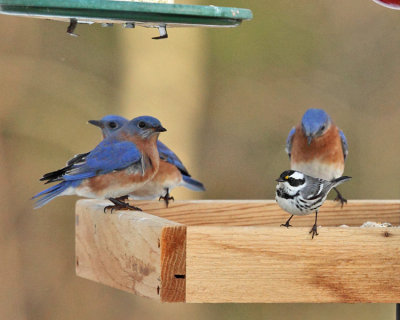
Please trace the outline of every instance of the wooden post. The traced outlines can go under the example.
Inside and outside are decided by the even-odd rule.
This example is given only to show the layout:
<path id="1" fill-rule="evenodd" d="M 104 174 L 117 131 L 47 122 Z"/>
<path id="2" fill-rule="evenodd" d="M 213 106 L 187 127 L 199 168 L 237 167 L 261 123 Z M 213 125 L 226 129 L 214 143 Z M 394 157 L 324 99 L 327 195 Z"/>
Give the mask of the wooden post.
<path id="1" fill-rule="evenodd" d="M 141 212 L 120 212 L 113 214 L 102 214 L 104 205 L 87 200 L 82 200 L 77 203 L 76 226 L 76 271 L 79 276 L 133 293 L 158 300 L 162 297 L 164 301 L 182 301 L 185 296 L 185 287 L 174 274 L 185 274 L 185 227 L 177 223 Z"/>
<path id="2" fill-rule="evenodd" d="M 362 228 L 356 227 L 367 221 L 386 222 L 398 225 L 400 218 L 400 201 L 352 201 L 342 208 L 336 203 L 328 201 L 320 211 L 319 236 L 312 240 L 308 232 L 313 222 L 313 216 L 296 217 L 292 220 L 293 228 L 287 229 L 278 226 L 289 217 L 272 201 L 185 201 L 172 203 L 167 210 L 162 202 L 134 202 L 146 212 L 121 211 L 104 214 L 103 209 L 107 203 L 93 200 L 80 200 L 77 205 L 76 250 L 77 275 L 102 283 L 161 301 L 212 302 L 376 302 L 385 303 L 398 301 L 400 297 L 400 280 L 397 276 L 400 271 L 400 228 L 392 227 Z M 342 223 L 353 227 L 339 227 Z"/>

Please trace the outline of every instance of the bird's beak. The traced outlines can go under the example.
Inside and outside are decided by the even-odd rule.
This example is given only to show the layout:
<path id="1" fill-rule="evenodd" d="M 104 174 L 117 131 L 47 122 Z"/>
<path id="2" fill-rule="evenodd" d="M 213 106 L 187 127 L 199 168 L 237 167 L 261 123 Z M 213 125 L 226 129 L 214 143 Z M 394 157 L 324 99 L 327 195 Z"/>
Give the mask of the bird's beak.
<path id="1" fill-rule="evenodd" d="M 309 136 L 307 136 L 307 142 L 309 146 L 311 142 L 312 142 L 313 138 L 311 135 Z"/>
<path id="2" fill-rule="evenodd" d="M 102 122 L 98 120 L 89 120 L 88 123 L 94 125 L 98 127 L 103 128 L 104 126 Z"/>
<path id="3" fill-rule="evenodd" d="M 284 182 L 285 180 L 280 177 L 274 181 L 278 182 Z"/>
<path id="4" fill-rule="evenodd" d="M 164 132 L 168 130 L 166 129 L 165 128 L 161 126 L 158 126 L 154 128 L 155 132 Z"/>

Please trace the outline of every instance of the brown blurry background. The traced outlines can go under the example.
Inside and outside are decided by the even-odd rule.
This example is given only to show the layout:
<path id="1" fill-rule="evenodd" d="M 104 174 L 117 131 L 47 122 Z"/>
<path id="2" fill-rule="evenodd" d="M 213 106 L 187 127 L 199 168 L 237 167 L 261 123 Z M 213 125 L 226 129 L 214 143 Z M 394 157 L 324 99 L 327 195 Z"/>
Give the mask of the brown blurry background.
<path id="1" fill-rule="evenodd" d="M 232 29 L 169 29 L 169 40 L 153 41 L 158 30 L 139 28 L 133 30 L 81 25 L 77 27 L 78 38 L 67 36 L 66 23 L 0 16 L 0 190 L 2 210 L 0 216 L 0 319 L 192 319 L 394 319 L 394 304 L 340 305 L 205 304 L 201 305 L 161 304 L 76 277 L 74 271 L 74 205 L 76 197 L 58 198 L 39 210 L 33 210 L 30 197 L 44 188 L 38 180 L 43 173 L 60 167 L 74 154 L 89 151 L 100 141 L 100 132 L 85 122 L 112 113 L 130 118 L 146 114 L 158 117 L 169 131 L 160 138 L 176 151 L 194 176 L 205 183 L 207 191 L 201 194 L 183 190 L 173 190 L 176 199 L 272 199 L 274 195 L 274 179 L 289 165 L 284 149 L 287 133 L 309 107 L 324 108 L 347 135 L 350 148 L 345 174 L 353 176 L 352 182 L 340 188 L 348 199 L 399 199 L 400 191 L 399 161 L 400 157 L 400 12 L 382 8 L 371 1 L 355 0 L 296 2 L 288 1 L 233 1 L 218 1 L 211 4 L 252 8 L 254 20 Z"/>

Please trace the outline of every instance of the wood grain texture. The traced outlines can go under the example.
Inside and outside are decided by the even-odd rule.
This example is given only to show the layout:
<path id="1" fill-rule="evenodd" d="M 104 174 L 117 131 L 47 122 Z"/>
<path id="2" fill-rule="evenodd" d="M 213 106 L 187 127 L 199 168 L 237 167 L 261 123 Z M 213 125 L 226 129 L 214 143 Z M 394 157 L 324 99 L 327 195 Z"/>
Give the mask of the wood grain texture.
<path id="1" fill-rule="evenodd" d="M 147 212 L 120 212 L 104 214 L 103 209 L 108 201 L 80 200 L 77 205 L 76 247 L 77 263 L 76 269 L 79 276 L 160 301 L 173 302 L 181 301 L 194 302 L 400 302 L 400 243 L 400 228 L 374 228 L 330 227 L 344 224 L 358 226 L 367 221 L 386 222 L 398 225 L 400 218 L 400 201 L 350 201 L 342 210 L 337 203 L 327 202 L 319 214 L 319 235 L 313 241 L 308 232 L 313 222 L 313 215 L 293 218 L 292 223 L 295 227 L 288 229 L 278 226 L 289 217 L 272 201 L 185 201 L 173 203 L 166 209 L 161 201 L 133 202 Z"/>
<path id="2" fill-rule="evenodd" d="M 171 226 L 169 227 L 164 227 L 162 231 L 161 240 L 161 301 L 166 302 L 184 302 L 186 295 L 186 226 Z"/>
<path id="3" fill-rule="evenodd" d="M 110 204 L 106 201 L 79 200 L 76 207 L 76 272 L 79 276 L 136 294 L 160 300 L 161 274 L 161 241 L 164 228 L 170 226 L 180 226 L 177 223 L 138 211 L 115 211 L 111 214 L 103 212 L 104 206 Z"/>
<path id="4" fill-rule="evenodd" d="M 170 203 L 169 208 L 165 208 L 164 202 L 152 201 L 135 201 L 134 204 L 142 208 L 145 212 L 189 226 L 206 225 L 253 226 L 257 225 L 272 226 L 279 226 L 287 220 L 289 215 L 278 206 L 274 200 L 198 200 L 196 201 L 178 201 Z M 400 200 L 351 200 L 341 209 L 339 202 L 328 201 L 321 207 L 318 217 L 319 224 L 325 226 L 338 226 L 344 224 L 351 226 L 361 226 L 365 221 L 384 222 L 388 222 L 394 225 L 400 225 Z M 311 226 L 314 222 L 314 214 L 300 217 L 294 217 L 290 223 L 295 227 L 306 227 Z"/>
<path id="5" fill-rule="evenodd" d="M 319 228 L 319 236 L 312 240 L 308 232 L 310 228 L 244 227 L 191 226 L 187 228 L 186 302 L 271 302 L 278 303 L 301 302 L 400 302 L 400 228 Z"/>

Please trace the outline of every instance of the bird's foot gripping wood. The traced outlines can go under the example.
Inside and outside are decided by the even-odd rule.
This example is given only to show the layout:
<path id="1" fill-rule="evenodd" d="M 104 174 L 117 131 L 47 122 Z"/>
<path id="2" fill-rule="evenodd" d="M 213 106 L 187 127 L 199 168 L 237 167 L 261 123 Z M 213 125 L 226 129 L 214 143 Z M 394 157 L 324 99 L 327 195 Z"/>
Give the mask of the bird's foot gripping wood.
<path id="1" fill-rule="evenodd" d="M 315 236 L 319 235 L 317 231 L 317 226 L 318 225 L 314 224 L 309 233 L 312 234 L 312 240 L 314 237 Z"/>
<path id="2" fill-rule="evenodd" d="M 342 209 L 344 207 L 342 206 L 346 203 L 347 205 L 347 199 L 345 199 L 337 189 L 336 187 L 334 188 L 332 188 L 336 191 L 337 195 L 335 199 L 333 200 L 336 201 L 340 201 Z"/>
<path id="3" fill-rule="evenodd" d="M 127 195 L 123 196 L 122 196 L 115 199 L 116 200 L 120 202 L 126 202 L 129 198 L 129 196 Z"/>
<path id="4" fill-rule="evenodd" d="M 115 205 L 110 205 L 105 207 L 104 209 L 104 213 L 106 213 L 107 209 L 110 209 L 112 214 L 113 210 L 125 210 L 142 211 L 140 208 L 133 206 L 123 201 L 129 198 L 127 197 L 129 196 L 122 196 L 124 197 L 115 198 L 111 198 L 107 199 L 109 200 Z"/>
<path id="5" fill-rule="evenodd" d="M 165 202 L 167 209 L 169 205 L 169 203 L 171 200 L 174 201 L 174 197 L 170 196 L 169 191 L 169 189 L 167 189 L 167 191 L 165 195 L 159 197 L 159 201 L 163 200 Z"/>
<path id="6" fill-rule="evenodd" d="M 287 220 L 285 224 L 282 224 L 279 226 L 283 227 L 285 227 L 288 228 L 293 226 L 289 224 L 291 223 L 289 223 L 293 216 L 292 214 L 291 217 Z"/>

